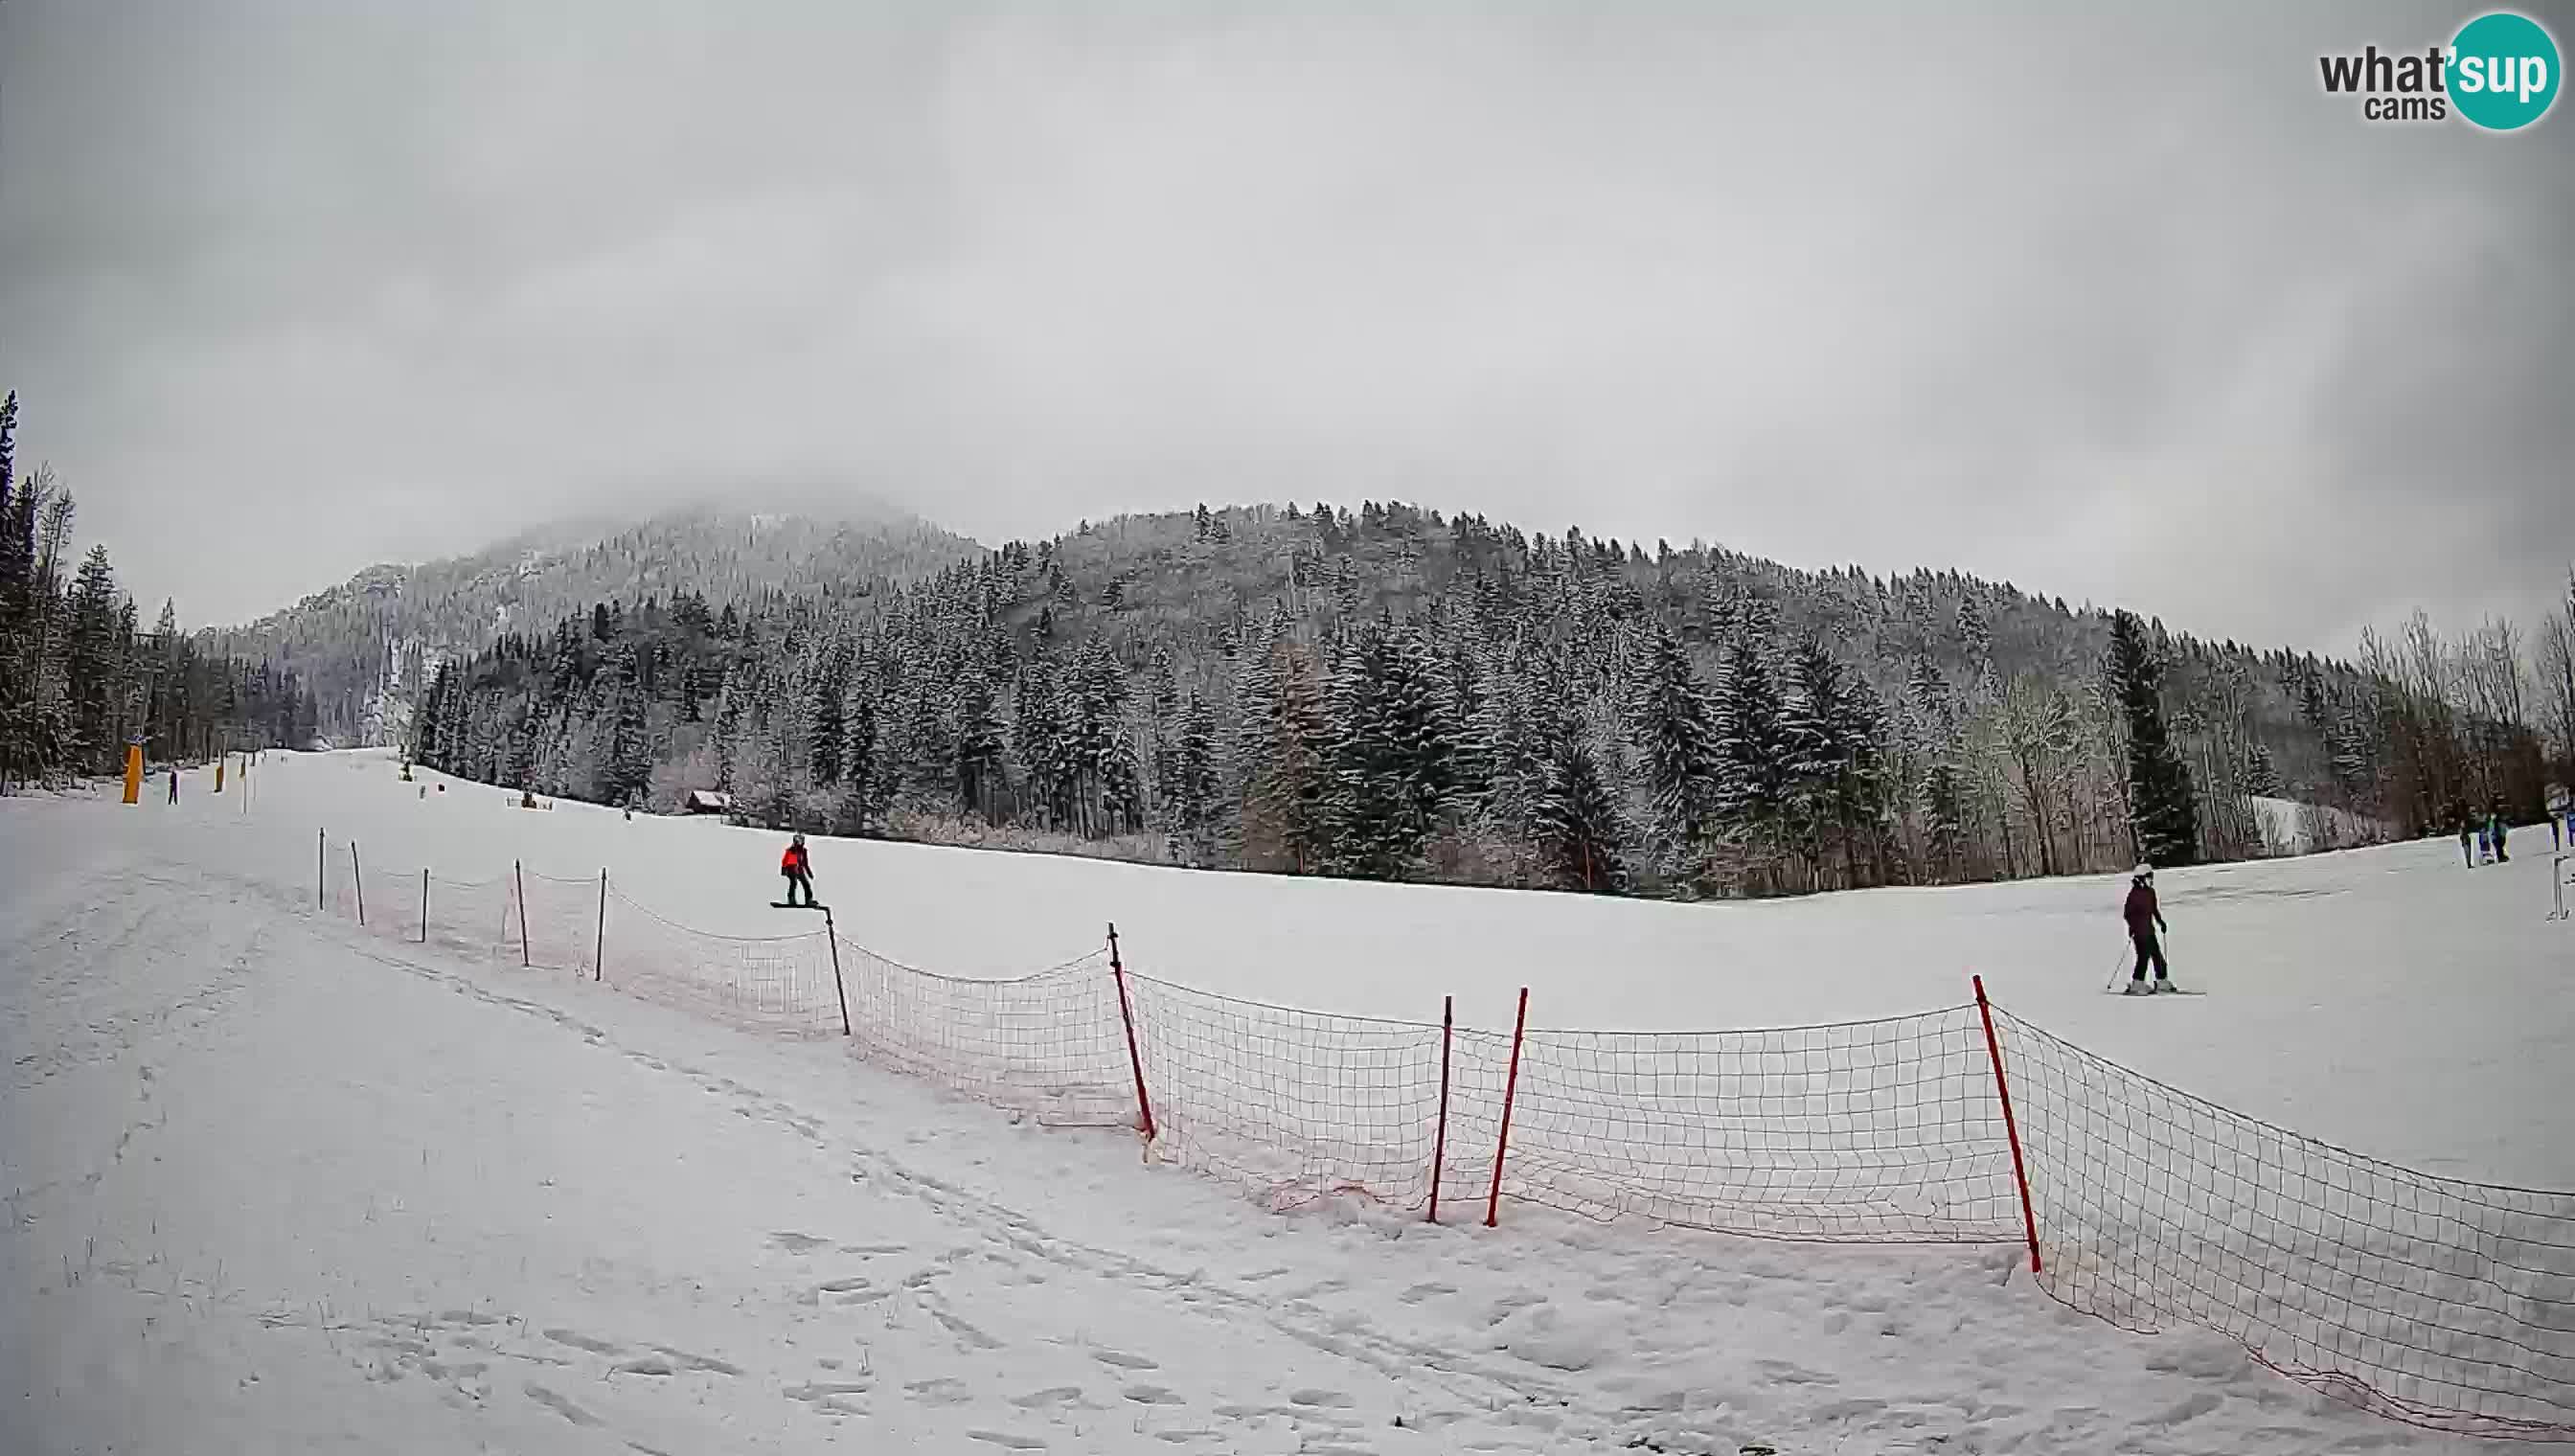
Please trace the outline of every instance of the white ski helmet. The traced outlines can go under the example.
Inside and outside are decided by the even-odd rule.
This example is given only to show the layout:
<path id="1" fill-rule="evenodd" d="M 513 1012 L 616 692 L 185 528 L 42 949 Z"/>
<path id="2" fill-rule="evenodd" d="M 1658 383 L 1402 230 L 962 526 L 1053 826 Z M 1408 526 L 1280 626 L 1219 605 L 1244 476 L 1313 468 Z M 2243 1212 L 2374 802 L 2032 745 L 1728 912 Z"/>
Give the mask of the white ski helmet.
<path id="1" fill-rule="evenodd" d="M 2154 870 L 2150 863 L 2141 862 L 2135 867 L 2132 877 L 2137 880 L 2149 881 L 2153 878 Z"/>

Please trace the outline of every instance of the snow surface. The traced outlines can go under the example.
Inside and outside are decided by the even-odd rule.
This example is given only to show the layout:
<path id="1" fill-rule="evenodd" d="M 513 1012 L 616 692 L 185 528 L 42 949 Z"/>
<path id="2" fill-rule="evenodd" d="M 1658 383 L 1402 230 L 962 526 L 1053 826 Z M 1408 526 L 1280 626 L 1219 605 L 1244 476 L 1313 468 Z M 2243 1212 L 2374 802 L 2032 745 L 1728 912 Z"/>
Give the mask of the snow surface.
<path id="1" fill-rule="evenodd" d="M 2250 799 L 2258 815 L 2266 842 L 2276 853 L 2299 854 L 2328 849 L 2381 843 L 2395 836 L 2393 826 L 2342 809 L 2285 798 L 2256 795 Z M 2320 813 L 2329 829 L 2329 843 L 2319 844 L 2311 841 L 2309 815 Z"/>
<path id="2" fill-rule="evenodd" d="M 2362 1415 L 2262 1370 L 2216 1336 L 2132 1337 L 2046 1300 L 2012 1248 L 1830 1249 L 1579 1223 L 1512 1206 L 1494 1231 L 1334 1206 L 1275 1216 L 1229 1185 L 1142 1160 L 1125 1134 L 1045 1131 L 853 1061 L 836 1041 L 781 1043 L 577 980 L 381 941 L 309 910 L 316 825 L 361 842 L 371 865 L 489 878 L 515 858 L 558 875 L 610 870 L 621 893 L 710 930 L 776 931 L 776 835 L 568 805 L 532 812 L 488 786 L 401 782 L 386 755 L 273 755 L 219 798 L 192 772 L 180 806 L 44 797 L 0 801 L 11 898 L 0 909 L 1 1192 L 0 1451 L 794 1451 L 838 1443 L 918 1451 L 1549 1451 L 1644 1448 L 1694 1452 L 2494 1450 Z M 2100 993 L 2118 940 L 2115 878 L 1691 907 L 1194 873 L 1071 859 L 817 840 L 817 877 L 851 937 L 940 971 L 1014 973 L 1083 953 L 1116 917 L 1133 965 L 1180 981 L 1327 1009 L 1428 1017 L 1445 990 L 1489 1024 L 1528 983 L 1535 1020 L 1570 1026 L 1744 1025 L 1923 1009 L 1960 1000 L 1970 965 L 2020 1015 L 2244 1111 L 2436 1171 L 2544 1184 L 2575 1182 L 2563 1088 L 2575 932 L 2545 919 L 2551 868 L 2543 829 L 2506 865 L 2464 869 L 2452 840 L 2164 874 L 2177 971 L 2212 994 L 2139 1003 Z"/>

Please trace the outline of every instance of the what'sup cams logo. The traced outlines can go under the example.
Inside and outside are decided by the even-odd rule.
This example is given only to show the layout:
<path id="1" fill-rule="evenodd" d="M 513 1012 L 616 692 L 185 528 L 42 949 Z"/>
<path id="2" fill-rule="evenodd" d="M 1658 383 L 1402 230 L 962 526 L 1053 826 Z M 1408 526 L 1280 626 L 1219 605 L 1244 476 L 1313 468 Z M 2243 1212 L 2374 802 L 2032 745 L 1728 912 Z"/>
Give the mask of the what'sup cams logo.
<path id="1" fill-rule="evenodd" d="M 2318 57 L 2325 94 L 2360 98 L 2363 118 L 2373 122 L 2440 122 L 2456 117 L 2484 130 L 2517 131 L 2536 123 L 2550 110 L 2561 86 L 2560 52 L 2552 35 L 2534 20 L 2513 12 L 2496 10 L 2469 20 L 2447 43 L 2409 52 L 2384 52 L 2372 44 L 2359 53 Z"/>

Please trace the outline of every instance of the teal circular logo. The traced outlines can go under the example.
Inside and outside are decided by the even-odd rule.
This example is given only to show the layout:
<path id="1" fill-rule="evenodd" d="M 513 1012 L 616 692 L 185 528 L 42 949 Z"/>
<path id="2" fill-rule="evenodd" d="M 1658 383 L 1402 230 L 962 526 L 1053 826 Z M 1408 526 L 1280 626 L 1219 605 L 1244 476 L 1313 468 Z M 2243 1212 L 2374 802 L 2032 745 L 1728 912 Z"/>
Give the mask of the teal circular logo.
<path id="1" fill-rule="evenodd" d="M 2561 86 L 2560 52 L 2548 31 L 2530 18 L 2511 12 L 2490 12 L 2469 22 L 2456 33 L 2449 51 L 2446 82 L 2452 103 L 2465 120 L 2483 129 L 2509 132 L 2538 121 L 2550 108 Z"/>

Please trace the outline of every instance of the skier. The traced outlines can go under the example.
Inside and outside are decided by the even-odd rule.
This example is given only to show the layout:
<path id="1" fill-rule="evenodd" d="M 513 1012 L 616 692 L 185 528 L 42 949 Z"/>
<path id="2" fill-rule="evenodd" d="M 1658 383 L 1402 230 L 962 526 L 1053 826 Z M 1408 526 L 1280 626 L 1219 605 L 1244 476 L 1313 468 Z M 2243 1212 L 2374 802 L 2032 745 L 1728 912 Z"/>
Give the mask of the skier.
<path id="1" fill-rule="evenodd" d="M 2126 898 L 2123 913 L 2137 957 L 2126 993 L 2132 995 L 2171 990 L 2166 959 L 2158 941 L 2158 931 L 2168 928 L 2160 911 L 2153 885 L 2153 871 L 2150 864 L 2140 863 L 2134 871 L 2131 888 Z M 2154 968 L 2154 980 L 2150 988 L 2145 978 L 2150 960 Z"/>
<path id="2" fill-rule="evenodd" d="M 2478 861 L 2482 863 L 2491 862 L 2493 855 L 2491 816 L 2481 816 L 2473 817 L 2477 841 Z"/>
<path id="3" fill-rule="evenodd" d="M 2508 824 L 2499 807 L 2489 812 L 2489 822 L 2493 851 L 2497 862 L 2509 862 L 2506 847 Z"/>
<path id="4" fill-rule="evenodd" d="M 784 905 L 791 907 L 798 905 L 797 890 L 801 886 L 804 892 L 803 905 L 813 908 L 816 904 L 812 883 L 810 857 L 804 834 L 799 830 L 782 856 L 781 873 L 789 880 Z"/>
<path id="5" fill-rule="evenodd" d="M 2464 862 L 2467 867 L 2474 868 L 2476 861 L 2474 843 L 2475 832 L 2464 808 L 2458 809 L 2459 836 Z"/>
<path id="6" fill-rule="evenodd" d="M 179 801 L 179 771 L 174 765 L 169 771 L 169 804 L 176 805 Z"/>
<path id="7" fill-rule="evenodd" d="M 2561 852 L 2566 846 L 2565 830 L 2575 825 L 2575 813 L 2570 812 L 2569 791 L 2563 784 L 2551 783 L 2548 787 L 2545 800 L 2552 837 L 2552 852 Z"/>

